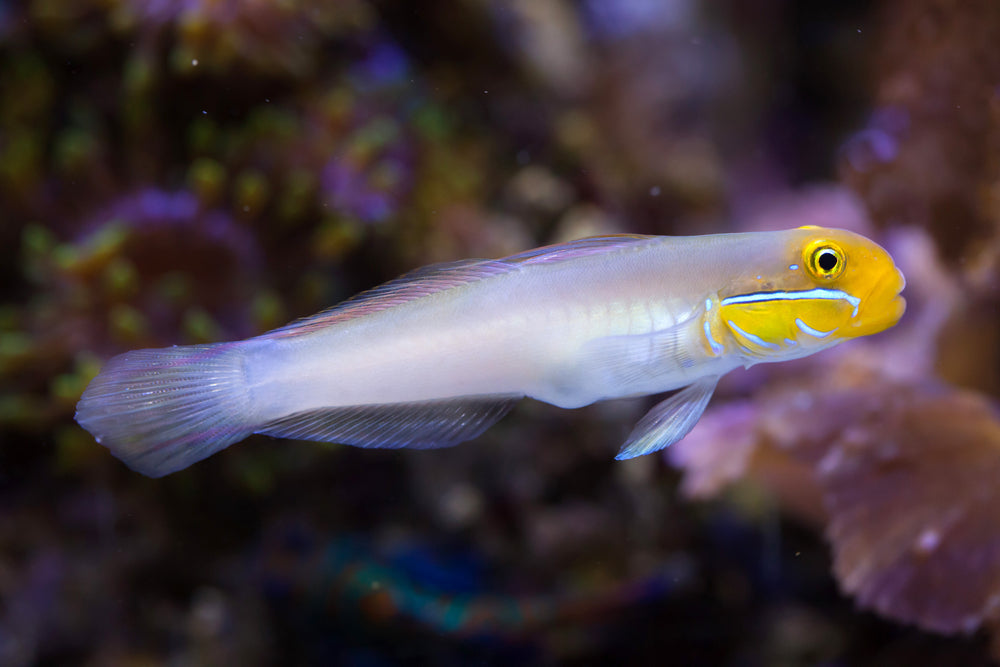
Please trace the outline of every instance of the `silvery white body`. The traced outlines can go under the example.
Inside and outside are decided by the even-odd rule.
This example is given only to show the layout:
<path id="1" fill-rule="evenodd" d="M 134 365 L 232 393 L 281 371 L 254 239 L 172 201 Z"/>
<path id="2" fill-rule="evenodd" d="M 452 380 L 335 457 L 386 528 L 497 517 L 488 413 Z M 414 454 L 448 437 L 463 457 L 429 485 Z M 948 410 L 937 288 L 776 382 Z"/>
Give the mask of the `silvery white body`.
<path id="1" fill-rule="evenodd" d="M 246 370 L 252 408 L 262 421 L 323 407 L 411 402 L 477 395 L 524 395 L 565 408 L 579 407 L 602 399 L 662 392 L 689 384 L 707 374 L 721 374 L 743 363 L 740 359 L 708 357 L 698 316 L 713 287 L 703 277 L 704 260 L 685 261 L 683 249 L 653 242 L 621 248 L 606 255 L 590 255 L 560 262 L 519 266 L 509 272 L 465 284 L 298 337 L 257 339 L 247 342 Z M 654 344 L 655 334 L 683 323 L 689 323 L 675 350 Z M 607 340 L 614 339 L 613 350 L 604 349 Z"/>
<path id="2" fill-rule="evenodd" d="M 784 231 L 695 237 L 602 237 L 542 248 L 499 260 L 473 260 L 419 270 L 312 317 L 246 341 L 128 352 L 109 361 L 78 403 L 77 421 L 128 465 L 152 477 L 176 471 L 254 433 L 372 447 L 441 447 L 475 437 L 526 396 L 569 409 L 604 399 L 653 393 L 687 387 L 653 409 L 637 426 L 617 457 L 627 458 L 659 449 L 684 436 L 696 424 L 722 373 L 763 359 L 743 356 L 738 347 L 712 338 L 709 323 L 718 311 L 720 288 L 765 266 L 786 265 Z"/>

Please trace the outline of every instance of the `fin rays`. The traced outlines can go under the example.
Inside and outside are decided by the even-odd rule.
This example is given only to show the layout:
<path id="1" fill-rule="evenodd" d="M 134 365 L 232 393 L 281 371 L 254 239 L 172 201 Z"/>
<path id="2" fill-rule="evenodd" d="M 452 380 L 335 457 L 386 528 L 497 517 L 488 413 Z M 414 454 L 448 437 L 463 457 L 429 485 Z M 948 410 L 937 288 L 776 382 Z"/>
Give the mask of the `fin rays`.
<path id="1" fill-rule="evenodd" d="M 476 437 L 509 412 L 521 396 L 484 396 L 435 401 L 397 404 L 352 406 L 322 409 L 290 415 L 266 424 L 255 432 L 279 437 L 332 442 L 368 448 L 412 448 L 425 449 L 451 446 Z"/>
<path id="2" fill-rule="evenodd" d="M 250 432 L 240 343 L 219 344 L 132 351 L 113 358 L 87 388 L 77 405 L 76 420 L 117 457 L 133 469 L 152 477 L 158 477 L 184 468 L 246 437 Z"/>
<path id="3" fill-rule="evenodd" d="M 651 409 L 636 425 L 616 457 L 618 461 L 655 452 L 680 440 L 691 431 L 703 413 L 712 395 L 719 380 L 719 376 L 706 376 L 674 394 Z"/>

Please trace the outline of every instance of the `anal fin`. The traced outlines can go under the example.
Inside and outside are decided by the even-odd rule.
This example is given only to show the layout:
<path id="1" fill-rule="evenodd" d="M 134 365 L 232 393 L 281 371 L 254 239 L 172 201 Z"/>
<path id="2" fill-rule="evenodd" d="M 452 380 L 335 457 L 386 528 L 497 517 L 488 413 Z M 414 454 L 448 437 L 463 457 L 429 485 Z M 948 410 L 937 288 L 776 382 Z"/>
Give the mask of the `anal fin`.
<path id="1" fill-rule="evenodd" d="M 478 436 L 511 410 L 521 396 L 493 395 L 418 402 L 331 407 L 292 414 L 273 421 L 258 429 L 257 433 L 287 438 L 331 442 L 367 448 L 411 448 L 426 449 L 452 446 Z"/>
<path id="2" fill-rule="evenodd" d="M 706 376 L 674 394 L 655 406 L 637 423 L 619 452 L 616 456 L 616 460 L 624 460 L 658 451 L 680 440 L 690 432 L 702 415 L 712 395 L 719 380 L 719 376 Z"/>

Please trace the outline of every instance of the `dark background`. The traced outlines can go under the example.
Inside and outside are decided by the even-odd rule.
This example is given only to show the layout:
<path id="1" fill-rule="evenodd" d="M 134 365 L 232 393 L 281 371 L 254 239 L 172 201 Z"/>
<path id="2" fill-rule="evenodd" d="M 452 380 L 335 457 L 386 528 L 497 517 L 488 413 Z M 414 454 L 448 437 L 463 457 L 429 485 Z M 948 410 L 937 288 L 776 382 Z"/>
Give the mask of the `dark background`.
<path id="1" fill-rule="evenodd" d="M 948 270 L 978 286 L 971 317 L 943 343 L 938 372 L 955 384 L 997 396 L 996 238 L 1000 223 L 999 11 L 992 1 L 838 2 L 646 0 L 445 0 L 440 2 L 247 0 L 0 0 L 0 662 L 6 665 L 297 664 L 686 664 L 779 665 L 986 664 L 987 639 L 939 637 L 859 611 L 838 590 L 822 528 L 794 517 L 757 484 L 707 502 L 686 501 L 677 493 L 680 474 L 658 456 L 617 464 L 612 457 L 647 402 L 617 402 L 569 412 L 528 402 L 475 442 L 441 452 L 373 451 L 256 437 L 173 476 L 154 481 L 127 470 L 72 421 L 76 399 L 104 360 L 128 349 L 244 338 L 307 315 L 419 265 L 465 257 L 492 257 L 574 237 L 607 232 L 693 234 L 767 227 L 771 203 L 822 187 L 859 203 L 874 235 L 904 224 L 925 233 Z M 750 394 L 767 379 L 755 376 L 729 392 Z M 806 203 L 828 214 L 823 197 Z"/>

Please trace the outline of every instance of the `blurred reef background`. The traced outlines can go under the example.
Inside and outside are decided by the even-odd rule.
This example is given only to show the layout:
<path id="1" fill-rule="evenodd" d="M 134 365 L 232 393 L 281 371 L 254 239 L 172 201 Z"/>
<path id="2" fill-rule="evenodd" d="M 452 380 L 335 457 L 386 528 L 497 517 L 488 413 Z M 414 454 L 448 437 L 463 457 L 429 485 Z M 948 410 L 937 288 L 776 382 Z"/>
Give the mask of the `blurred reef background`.
<path id="1" fill-rule="evenodd" d="M 1000 4 L 993 0 L 745 1 L 640 0 L 0 0 L 0 665 L 428 664 L 978 665 L 1000 655 L 1000 412 Z M 580 236 L 613 232 L 684 234 L 791 227 L 807 224 L 847 227 L 872 235 L 892 252 L 908 277 L 908 313 L 896 330 L 804 360 L 730 374 L 692 436 L 664 454 L 616 464 L 612 456 L 649 401 L 619 401 L 569 412 L 527 402 L 474 443 L 439 451 L 373 451 L 255 437 L 178 474 L 154 481 L 127 470 L 72 421 L 75 401 L 105 359 L 128 349 L 243 338 L 310 314 L 419 265 L 467 257 L 491 257 Z"/>

